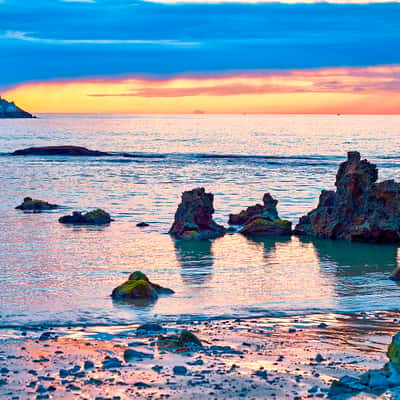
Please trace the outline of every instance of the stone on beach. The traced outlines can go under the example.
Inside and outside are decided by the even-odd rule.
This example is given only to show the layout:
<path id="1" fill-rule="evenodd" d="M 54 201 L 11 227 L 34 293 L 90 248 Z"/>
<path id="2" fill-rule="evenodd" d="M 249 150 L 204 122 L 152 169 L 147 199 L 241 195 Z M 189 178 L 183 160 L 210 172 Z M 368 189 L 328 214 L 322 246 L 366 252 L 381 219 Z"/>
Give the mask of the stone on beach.
<path id="1" fill-rule="evenodd" d="M 190 331 L 183 329 L 179 335 L 169 335 L 165 336 L 161 335 L 158 338 L 157 343 L 158 347 L 166 349 L 175 350 L 182 348 L 198 348 L 202 347 L 202 342 Z"/>
<path id="2" fill-rule="evenodd" d="M 15 208 L 19 210 L 36 211 L 42 211 L 51 210 L 59 208 L 59 206 L 58 205 L 49 203 L 45 201 L 36 199 L 32 199 L 31 197 L 25 197 L 22 203 L 16 207 Z"/>
<path id="3" fill-rule="evenodd" d="M 158 299 L 159 295 L 166 294 L 172 294 L 175 292 L 169 288 L 165 288 L 157 284 L 152 283 L 144 273 L 137 271 L 130 275 L 127 281 L 113 290 L 111 296 L 115 300 L 125 301 L 134 300 L 138 300 L 142 299 L 145 300 L 154 301 Z"/>
<path id="4" fill-rule="evenodd" d="M 73 212 L 72 215 L 62 216 L 64 217 L 59 218 L 59 222 L 64 224 L 85 225 L 102 225 L 110 223 L 112 220 L 109 213 L 99 208 L 95 209 L 95 210 L 84 213 L 76 211 Z"/>
<path id="5" fill-rule="evenodd" d="M 84 147 L 76 146 L 65 145 L 63 146 L 53 146 L 33 147 L 22 149 L 17 150 L 10 154 L 15 156 L 22 155 L 42 155 L 46 156 L 49 155 L 78 156 L 107 156 L 111 153 L 101 151 L 93 150 L 88 149 Z"/>
<path id="6" fill-rule="evenodd" d="M 239 232 L 245 235 L 291 235 L 291 222 L 286 220 L 281 220 L 278 215 L 277 206 L 278 201 L 272 197 L 269 193 L 265 193 L 263 197 L 263 205 L 257 203 L 255 206 L 251 206 L 237 214 L 230 214 L 228 223 L 234 225 L 244 225 L 242 229 Z"/>
<path id="7" fill-rule="evenodd" d="M 336 191 L 322 190 L 317 208 L 301 218 L 295 229 L 295 234 L 316 236 L 321 238 L 342 239 L 357 241 L 383 243 L 400 243 L 400 184 L 391 179 L 377 183 L 378 173 L 375 165 L 366 160 L 361 160 L 360 153 L 354 151 L 348 153 L 348 159 L 340 165 L 336 178 Z"/>
<path id="8" fill-rule="evenodd" d="M 206 193 L 204 188 L 197 188 L 192 190 L 183 192 L 181 202 L 177 209 L 174 222 L 169 232 L 172 236 L 178 239 L 207 239 L 216 238 L 225 235 L 225 228 L 214 221 L 212 217 L 214 212 L 213 201 L 214 197 L 212 193 Z"/>

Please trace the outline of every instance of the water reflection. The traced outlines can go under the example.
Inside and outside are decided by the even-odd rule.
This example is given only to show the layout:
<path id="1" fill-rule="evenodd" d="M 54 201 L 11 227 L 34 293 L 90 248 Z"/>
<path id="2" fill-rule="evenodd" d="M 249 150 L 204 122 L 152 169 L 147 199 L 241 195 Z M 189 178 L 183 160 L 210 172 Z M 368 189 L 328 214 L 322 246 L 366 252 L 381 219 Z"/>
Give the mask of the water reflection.
<path id="1" fill-rule="evenodd" d="M 313 239 L 303 237 L 299 238 L 302 243 L 311 243 L 314 247 L 322 268 L 334 268 L 336 277 L 353 277 L 366 275 L 370 273 L 381 272 L 390 273 L 397 267 L 398 247 L 394 245 L 371 244 L 363 243 L 357 243 L 339 240 L 336 241 L 330 240 Z"/>
<path id="2" fill-rule="evenodd" d="M 181 276 L 184 283 L 188 285 L 200 285 L 212 279 L 213 265 L 213 259 L 212 248 L 213 242 L 210 240 L 175 240 L 174 243 L 177 260 L 181 267 Z"/>
<path id="3" fill-rule="evenodd" d="M 246 237 L 248 244 L 258 250 L 263 252 L 265 260 L 267 261 L 271 258 L 276 257 L 277 248 L 279 247 L 279 244 L 288 244 L 291 240 L 291 236 L 278 236 L 274 237 L 266 236 L 248 236 Z"/>

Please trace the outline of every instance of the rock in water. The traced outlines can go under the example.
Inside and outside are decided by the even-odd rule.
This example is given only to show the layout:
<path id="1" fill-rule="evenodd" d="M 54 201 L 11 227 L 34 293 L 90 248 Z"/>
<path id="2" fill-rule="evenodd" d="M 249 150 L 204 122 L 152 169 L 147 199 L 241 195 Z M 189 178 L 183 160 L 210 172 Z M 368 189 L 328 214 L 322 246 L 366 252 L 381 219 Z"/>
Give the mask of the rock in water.
<path id="1" fill-rule="evenodd" d="M 263 205 L 257 203 L 255 206 L 251 206 L 237 214 L 229 214 L 229 224 L 238 225 L 245 225 L 239 232 L 246 235 L 291 235 L 291 222 L 279 218 L 277 210 L 277 205 L 278 201 L 272 198 L 272 197 L 269 193 L 265 193 L 263 197 Z"/>
<path id="2" fill-rule="evenodd" d="M 59 206 L 55 204 L 48 203 L 48 202 L 36 199 L 32 199 L 31 197 L 25 197 L 23 201 L 19 206 L 15 207 L 15 208 L 20 210 L 39 211 L 50 210 L 58 208 Z"/>
<path id="3" fill-rule="evenodd" d="M 212 218 L 214 212 L 213 203 L 213 194 L 209 193 L 206 193 L 204 188 L 197 188 L 190 191 L 185 191 L 182 195 L 182 200 L 175 214 L 175 219 L 169 233 L 176 238 L 181 239 L 207 239 L 219 237 L 225 235 L 225 228 L 222 226 L 217 224 Z"/>
<path id="4" fill-rule="evenodd" d="M 10 154 L 17 156 L 18 155 L 52 155 L 75 156 L 107 156 L 111 154 L 109 153 L 95 150 L 91 150 L 84 147 L 65 145 L 67 146 L 51 146 L 37 147 L 33 147 L 17 150 Z"/>
<path id="5" fill-rule="evenodd" d="M 20 107 L 16 106 L 14 102 L 9 102 L 4 99 L 3 100 L 0 95 L 0 118 L 34 118 L 33 115 L 21 109 Z"/>
<path id="6" fill-rule="evenodd" d="M 277 206 L 278 201 L 272 198 L 272 197 L 269 193 L 265 193 L 263 197 L 263 205 L 257 203 L 255 206 L 251 206 L 237 214 L 230 214 L 229 217 L 228 223 L 232 225 L 244 225 L 248 223 L 256 217 L 262 217 L 272 221 L 279 219 L 276 206 Z"/>
<path id="7" fill-rule="evenodd" d="M 179 335 L 168 335 L 166 336 L 160 335 L 157 340 L 157 344 L 160 348 L 167 349 L 175 350 L 184 348 L 197 349 L 203 347 L 201 341 L 190 331 L 183 329 Z"/>
<path id="8" fill-rule="evenodd" d="M 158 299 L 159 295 L 164 294 L 172 294 L 175 292 L 168 288 L 161 287 L 160 285 L 152 283 L 145 274 L 139 271 L 134 271 L 129 277 L 127 281 L 113 290 L 111 297 L 115 300 L 125 301 L 136 300 L 140 299 L 154 301 Z"/>
<path id="9" fill-rule="evenodd" d="M 377 183 L 378 173 L 375 165 L 366 160 L 361 160 L 359 152 L 349 152 L 347 161 L 340 165 L 336 178 L 336 191 L 322 191 L 317 208 L 301 218 L 295 229 L 295 233 L 301 235 L 310 235 L 323 238 L 342 239 L 357 241 L 383 243 L 400 243 L 400 184 L 393 180 L 389 180 Z"/>
<path id="10" fill-rule="evenodd" d="M 59 218 L 59 222 L 64 224 L 87 225 L 102 225 L 110 223 L 112 220 L 110 216 L 107 212 L 99 208 L 92 211 L 84 213 L 74 211 L 72 215 L 62 216 L 64 217 Z"/>

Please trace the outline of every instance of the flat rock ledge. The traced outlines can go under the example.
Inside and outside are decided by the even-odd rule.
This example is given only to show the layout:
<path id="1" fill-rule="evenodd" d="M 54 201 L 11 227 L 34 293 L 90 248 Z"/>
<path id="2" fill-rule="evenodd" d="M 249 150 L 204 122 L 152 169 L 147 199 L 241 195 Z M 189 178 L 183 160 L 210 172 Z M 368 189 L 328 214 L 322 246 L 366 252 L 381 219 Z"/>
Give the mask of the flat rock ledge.
<path id="1" fill-rule="evenodd" d="M 214 212 L 213 201 L 214 197 L 212 193 L 206 193 L 204 188 L 197 188 L 192 190 L 183 192 L 181 202 L 178 207 L 175 216 L 174 222 L 169 232 L 174 238 L 181 239 L 210 239 L 219 237 L 224 235 L 226 231 L 224 227 L 218 224 L 213 220 L 212 216 Z"/>
<path id="2" fill-rule="evenodd" d="M 73 156 L 107 156 L 111 155 L 110 153 L 101 151 L 93 150 L 84 147 L 64 145 L 65 146 L 53 146 L 35 147 L 31 147 L 14 151 L 11 155 L 15 156 L 36 155 L 41 155 L 50 156 L 54 155 Z"/>
<path id="3" fill-rule="evenodd" d="M 74 211 L 71 215 L 67 215 L 59 218 L 59 222 L 64 224 L 83 225 L 101 225 L 108 224 L 112 221 L 110 214 L 103 210 L 99 208 L 85 213 Z"/>
<path id="4" fill-rule="evenodd" d="M 22 203 L 16 207 L 15 208 L 15 209 L 27 211 L 35 211 L 37 212 L 51 210 L 59 208 L 60 206 L 56 204 L 52 204 L 42 200 L 37 199 L 33 199 L 30 197 L 25 197 Z"/>
<path id="5" fill-rule="evenodd" d="M 318 206 L 300 219 L 293 233 L 300 235 L 308 235 L 322 238 L 339 239 L 354 241 L 382 243 L 400 243 L 400 184 L 392 180 L 377 182 L 378 176 L 378 171 L 375 165 L 366 160 L 362 160 L 359 152 L 353 151 L 348 153 L 347 160 L 341 164 L 337 173 L 335 182 L 336 190 L 323 190 L 319 198 Z"/>

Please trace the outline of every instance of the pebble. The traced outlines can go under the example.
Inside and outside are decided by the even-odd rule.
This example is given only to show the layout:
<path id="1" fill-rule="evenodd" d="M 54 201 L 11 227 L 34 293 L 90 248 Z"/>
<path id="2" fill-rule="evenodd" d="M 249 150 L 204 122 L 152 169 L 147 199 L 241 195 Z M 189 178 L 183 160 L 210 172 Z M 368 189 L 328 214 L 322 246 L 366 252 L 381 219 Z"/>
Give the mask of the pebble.
<path id="1" fill-rule="evenodd" d="M 173 370 L 174 375 L 186 375 L 188 371 L 186 367 L 184 366 L 175 366 L 174 365 Z"/>
<path id="2" fill-rule="evenodd" d="M 121 361 L 119 359 L 115 358 L 108 358 L 103 361 L 103 368 L 106 369 L 120 368 L 122 365 Z"/>

